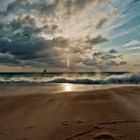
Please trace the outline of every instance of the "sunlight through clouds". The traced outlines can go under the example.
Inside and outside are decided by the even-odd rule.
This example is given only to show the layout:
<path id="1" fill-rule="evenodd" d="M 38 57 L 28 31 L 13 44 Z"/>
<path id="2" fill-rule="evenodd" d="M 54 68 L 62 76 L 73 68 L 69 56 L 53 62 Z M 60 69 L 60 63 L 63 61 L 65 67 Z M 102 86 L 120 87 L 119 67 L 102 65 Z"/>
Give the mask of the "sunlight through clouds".
<path id="1" fill-rule="evenodd" d="M 139 35 L 137 31 L 140 27 L 140 23 L 139 18 L 140 15 L 138 11 L 140 6 L 140 2 L 135 0 L 128 0 L 124 2 L 120 0 L 61 0 L 41 0 L 43 1 L 35 0 L 2 0 L 0 7 L 0 20 L 1 18 L 0 27 L 0 53 L 5 54 L 10 54 L 6 57 L 1 56 L 0 64 L 8 67 L 13 66 L 19 66 L 24 71 L 25 67 L 30 67 L 38 69 L 42 69 L 43 67 L 47 67 L 51 70 L 60 71 L 62 70 L 67 71 L 67 59 L 66 55 L 69 55 L 71 62 L 70 71 L 80 70 L 87 71 L 91 71 L 94 69 L 102 70 L 100 71 L 112 70 L 120 65 L 121 61 L 126 61 L 123 56 L 127 55 L 127 49 L 125 52 L 122 47 L 131 42 L 138 41 L 140 40 Z M 30 34 L 30 40 L 24 40 L 23 34 Z M 117 50 L 117 54 L 112 54 L 108 52 L 112 49 Z M 94 56 L 95 52 L 100 52 L 100 55 Z M 14 61 L 8 61 L 12 55 Z M 130 63 L 124 63 L 125 67 Z"/>

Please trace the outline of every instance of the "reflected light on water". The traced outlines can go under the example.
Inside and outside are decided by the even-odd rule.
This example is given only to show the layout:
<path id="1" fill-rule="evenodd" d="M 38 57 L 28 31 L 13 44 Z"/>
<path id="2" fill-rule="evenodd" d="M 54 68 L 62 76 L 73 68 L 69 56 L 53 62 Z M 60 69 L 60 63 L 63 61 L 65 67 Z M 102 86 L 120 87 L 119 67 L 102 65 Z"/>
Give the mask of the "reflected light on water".
<path id="1" fill-rule="evenodd" d="M 86 85 L 82 84 L 84 85 L 72 84 L 68 83 L 64 83 L 60 85 L 62 86 L 61 87 L 60 92 L 72 92 L 70 91 L 74 92 L 74 91 L 78 92 L 81 91 L 79 92 L 84 91 L 91 91 L 101 89 L 105 89 L 113 87 L 117 87 L 117 84 L 116 86 L 112 85 Z M 54 90 L 54 87 L 53 88 Z"/>
<path id="2" fill-rule="evenodd" d="M 64 90 L 65 91 L 72 91 L 73 89 L 72 84 L 71 84 L 65 83 L 67 84 L 63 84 Z"/>

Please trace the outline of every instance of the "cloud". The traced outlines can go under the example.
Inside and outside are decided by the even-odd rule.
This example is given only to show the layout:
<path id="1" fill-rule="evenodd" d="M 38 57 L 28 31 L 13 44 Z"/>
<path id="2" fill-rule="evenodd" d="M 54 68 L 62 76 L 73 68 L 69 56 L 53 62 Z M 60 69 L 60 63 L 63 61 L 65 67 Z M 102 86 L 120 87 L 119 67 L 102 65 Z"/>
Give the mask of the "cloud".
<path id="1" fill-rule="evenodd" d="M 113 54 L 118 53 L 118 51 L 114 49 L 110 49 L 112 50 L 109 50 L 109 53 Z"/>
<path id="2" fill-rule="evenodd" d="M 113 13 L 113 8 L 105 10 L 101 8 L 104 1 L 106 0 L 41 0 L 43 1 L 35 0 L 14 0 L 6 4 L 7 8 L 0 12 L 0 18 L 2 19 L 0 25 L 0 53 L 2 54 L 0 63 L 7 65 L 11 64 L 12 65 L 38 67 L 43 67 L 67 69 L 67 58 L 69 55 L 71 66 L 71 70 L 77 70 L 78 68 L 82 68 L 87 70 L 90 69 L 90 70 L 98 68 L 110 68 L 118 63 L 119 56 L 115 55 L 116 51 L 112 49 L 110 52 L 105 52 L 98 50 L 94 51 L 95 46 L 111 41 L 102 30 L 102 28 L 106 23 L 110 22 L 109 15 Z M 30 36 L 30 40 L 26 39 L 25 38 L 24 34 L 28 34 Z M 92 13 L 95 8 L 94 14 Z M 95 7 L 99 6 L 99 8 Z"/>
<path id="3" fill-rule="evenodd" d="M 133 65 L 137 67 L 138 66 L 139 68 L 140 64 L 135 64 Z"/>
<path id="4" fill-rule="evenodd" d="M 95 2 L 95 0 L 74 0 L 74 4 L 77 10 L 78 9 L 84 9 L 85 7 L 86 6 L 91 3 Z"/>
<path id="5" fill-rule="evenodd" d="M 104 60 L 107 60 L 119 58 L 121 56 L 115 55 L 113 55 L 109 53 L 104 54 L 101 58 Z"/>
<path id="6" fill-rule="evenodd" d="M 97 67 L 97 63 L 96 59 L 86 59 L 83 61 L 83 65 L 84 64 L 88 66 L 93 66 Z"/>
<path id="7" fill-rule="evenodd" d="M 122 57 L 123 55 L 118 54 L 117 56 L 116 53 L 112 53 L 105 51 L 101 51 L 100 49 L 100 51 L 96 48 L 97 49 L 93 49 L 92 51 L 90 50 L 92 54 L 92 56 L 91 57 L 87 57 L 83 58 L 81 62 L 79 63 L 82 64 L 90 68 L 91 69 L 96 69 L 101 70 L 99 69 L 108 70 L 111 68 L 121 65 L 125 65 L 126 61 L 122 60 L 123 59 Z"/>
<path id="8" fill-rule="evenodd" d="M 98 29 L 102 28 L 107 21 L 109 19 L 105 18 L 103 18 L 100 20 L 99 21 L 96 26 L 97 30 Z"/>
<path id="9" fill-rule="evenodd" d="M 0 15 L 3 16 L 8 16 L 14 14 L 20 15 L 25 14 L 33 14 L 40 15 L 44 14 L 49 16 L 51 15 L 55 15 L 55 14 L 57 10 L 59 0 L 41 0 L 43 1 L 36 0 L 32 1 L 34 0 L 16 0 L 9 2 L 7 5 L 7 6 L 6 10 L 2 11 L 0 11 Z"/>
<path id="10" fill-rule="evenodd" d="M 0 62 L 1 64 L 12 65 L 20 65 L 20 60 L 19 62 L 16 58 L 9 54 L 8 53 L 4 54 L 0 53 Z"/>
<path id="11" fill-rule="evenodd" d="M 99 51 L 95 51 L 94 53 L 93 51 L 93 57 L 99 56 L 103 54 L 103 53 Z"/>
<path id="12" fill-rule="evenodd" d="M 106 66 L 110 66 L 113 67 L 114 66 L 118 66 L 119 65 L 118 62 L 117 62 L 113 60 L 110 60 L 105 62 Z"/>
<path id="13" fill-rule="evenodd" d="M 127 61 L 122 61 L 121 60 L 120 65 L 126 65 L 127 63 Z"/>
<path id="14" fill-rule="evenodd" d="M 94 45 L 95 45 L 109 41 L 108 40 L 108 39 L 104 37 L 101 36 L 103 35 L 100 35 L 96 37 L 91 37 L 87 36 L 87 41 L 86 42 L 90 43 Z"/>
<path id="15" fill-rule="evenodd" d="M 53 16 L 57 18 L 69 19 L 71 16 L 81 12 L 82 11 L 86 9 L 89 5 L 94 3 L 98 4 L 103 2 L 106 0 L 41 0 L 43 1 L 35 0 L 15 0 L 7 2 L 7 6 L 6 10 L 0 11 L 0 15 L 3 16 L 7 16 L 12 14 L 16 14 L 20 15 L 25 14 L 34 14 L 34 13 L 38 15 L 48 15 L 46 16 L 51 17 Z"/>
<path id="16" fill-rule="evenodd" d="M 125 48 L 133 48 L 140 47 L 140 41 L 138 40 L 133 40 L 129 42 L 122 46 Z"/>
<path id="17" fill-rule="evenodd" d="M 37 67 L 42 66 L 47 66 L 49 65 L 53 67 L 56 66 L 58 67 L 64 65 L 60 63 L 61 54 L 62 52 L 58 54 L 59 53 L 54 51 L 58 47 L 63 47 L 66 45 L 67 41 L 65 38 L 59 37 L 58 38 L 54 38 L 51 40 L 46 40 L 42 38 L 36 38 L 36 40 L 27 41 L 21 40 L 18 42 L 14 41 L 2 40 L 1 38 L 0 43 L 0 53 L 3 54 L 2 58 L 0 62 L 3 63 L 7 64 L 8 63 L 15 64 L 13 63 L 17 64 L 21 65 L 21 64 L 34 66 L 35 65 Z M 5 54 L 9 54 L 9 56 L 5 56 Z M 53 48 L 54 50 L 52 53 Z M 11 58 L 12 56 L 12 60 Z"/>

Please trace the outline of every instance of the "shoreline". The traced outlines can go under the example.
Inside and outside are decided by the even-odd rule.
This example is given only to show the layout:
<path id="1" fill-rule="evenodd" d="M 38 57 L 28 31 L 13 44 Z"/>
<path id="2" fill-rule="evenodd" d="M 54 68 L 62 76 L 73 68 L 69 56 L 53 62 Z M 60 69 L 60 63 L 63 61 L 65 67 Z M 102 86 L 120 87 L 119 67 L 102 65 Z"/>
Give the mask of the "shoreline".
<path id="1" fill-rule="evenodd" d="M 123 84 L 125 85 L 119 84 L 101 84 L 95 85 L 77 84 L 61 83 L 57 84 L 51 83 L 17 83 L 0 83 L 0 97 L 5 96 L 18 96 L 34 94 L 58 94 L 70 92 L 72 93 L 85 92 L 91 92 L 99 90 L 103 90 L 115 88 L 133 87 L 139 87 L 140 85 L 138 84 Z"/>

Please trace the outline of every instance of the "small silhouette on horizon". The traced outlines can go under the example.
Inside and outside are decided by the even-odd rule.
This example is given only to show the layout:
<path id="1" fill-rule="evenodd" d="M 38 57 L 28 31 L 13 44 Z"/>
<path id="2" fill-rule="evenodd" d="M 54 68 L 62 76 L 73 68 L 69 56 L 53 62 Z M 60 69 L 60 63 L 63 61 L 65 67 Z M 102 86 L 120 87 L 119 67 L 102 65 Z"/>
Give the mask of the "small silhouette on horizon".
<path id="1" fill-rule="evenodd" d="M 42 73 L 43 76 L 47 71 L 47 69 L 45 68 Z"/>

